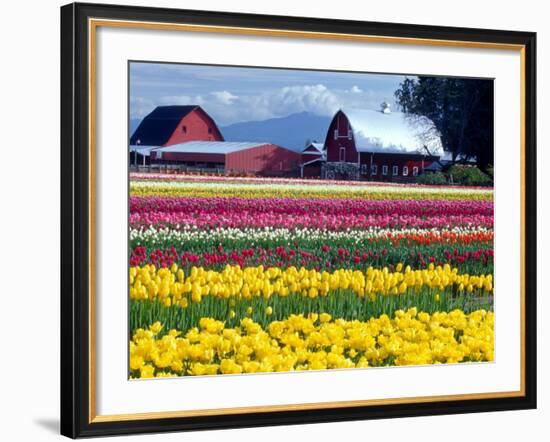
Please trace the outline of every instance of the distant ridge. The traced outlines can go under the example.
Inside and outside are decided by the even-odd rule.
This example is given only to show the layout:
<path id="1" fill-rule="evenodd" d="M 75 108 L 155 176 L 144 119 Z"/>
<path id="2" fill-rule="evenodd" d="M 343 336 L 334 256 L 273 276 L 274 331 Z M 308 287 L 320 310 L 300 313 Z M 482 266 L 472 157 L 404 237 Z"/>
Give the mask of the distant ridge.
<path id="1" fill-rule="evenodd" d="M 304 147 L 307 140 L 315 140 L 322 143 L 325 142 L 326 132 L 331 121 L 331 118 L 327 116 L 321 116 L 307 112 L 301 112 L 282 117 L 269 119 L 261 121 L 253 121 L 237 123 L 220 128 L 221 131 L 226 141 L 264 141 L 279 145 L 297 151 L 301 151 Z"/>

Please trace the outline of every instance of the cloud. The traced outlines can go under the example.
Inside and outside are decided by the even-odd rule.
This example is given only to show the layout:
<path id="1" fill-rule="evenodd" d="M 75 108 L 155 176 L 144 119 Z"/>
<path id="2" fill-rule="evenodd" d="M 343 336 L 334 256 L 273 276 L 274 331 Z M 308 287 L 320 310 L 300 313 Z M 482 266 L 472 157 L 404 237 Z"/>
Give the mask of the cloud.
<path id="1" fill-rule="evenodd" d="M 365 108 L 378 109 L 385 97 L 369 90 L 365 90 L 356 85 L 348 89 L 331 89 L 322 83 L 305 85 L 289 85 L 263 91 L 259 93 L 241 93 L 237 94 L 228 90 L 207 91 L 201 94 L 164 95 L 155 100 L 137 97 L 131 101 L 131 113 L 133 118 L 142 117 L 153 110 L 156 105 L 185 105 L 194 104 L 202 106 L 216 121 L 221 127 L 238 122 L 255 120 L 259 121 L 272 118 L 283 117 L 294 113 L 308 112 L 324 116 L 332 116 L 338 109 L 355 108 Z"/>
<path id="2" fill-rule="evenodd" d="M 337 95 L 322 84 L 315 85 L 287 86 L 274 90 L 264 92 L 258 95 L 241 97 L 240 101 L 245 108 L 247 108 L 246 113 L 249 114 L 252 108 L 254 111 L 254 119 L 261 119 L 277 117 L 305 111 L 321 115 L 331 115 L 340 108 L 342 104 Z"/>
<path id="3" fill-rule="evenodd" d="M 276 109 L 280 109 L 280 113 L 286 113 L 287 110 L 294 109 L 297 111 L 307 111 L 322 115 L 332 115 L 342 104 L 337 95 L 331 91 L 325 86 L 321 84 L 316 85 L 296 86 L 286 87 L 273 97 L 274 104 Z"/>
<path id="4" fill-rule="evenodd" d="M 234 95 L 228 91 L 224 90 L 225 91 L 219 91 L 211 92 L 211 95 L 216 98 L 219 102 L 223 104 L 230 105 L 234 102 L 233 101 L 239 98 L 238 96 Z"/>

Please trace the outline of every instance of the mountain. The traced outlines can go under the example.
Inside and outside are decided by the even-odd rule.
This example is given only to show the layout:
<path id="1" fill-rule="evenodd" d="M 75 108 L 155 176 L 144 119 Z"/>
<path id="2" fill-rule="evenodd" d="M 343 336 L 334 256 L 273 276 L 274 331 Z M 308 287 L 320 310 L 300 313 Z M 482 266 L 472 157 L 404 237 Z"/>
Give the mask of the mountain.
<path id="1" fill-rule="evenodd" d="M 307 112 L 301 112 L 282 117 L 259 121 L 253 121 L 237 123 L 228 126 L 222 127 L 220 129 L 226 141 L 264 141 L 279 145 L 297 151 L 301 151 L 304 147 L 307 140 L 315 140 L 318 142 L 324 142 L 331 118 L 327 116 L 321 116 Z"/>

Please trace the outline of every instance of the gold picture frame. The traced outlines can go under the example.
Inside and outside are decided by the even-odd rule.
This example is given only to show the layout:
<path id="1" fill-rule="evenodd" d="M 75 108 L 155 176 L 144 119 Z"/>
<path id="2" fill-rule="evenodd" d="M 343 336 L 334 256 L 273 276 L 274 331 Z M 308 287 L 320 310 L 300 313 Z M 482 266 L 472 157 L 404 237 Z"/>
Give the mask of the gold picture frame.
<path id="1" fill-rule="evenodd" d="M 61 430 L 64 435 L 72 437 L 173 430 L 189 430 L 206 427 L 222 428 L 274 424 L 465 412 L 531 408 L 536 407 L 535 304 L 535 135 L 535 34 L 515 32 L 327 20 L 304 18 L 270 17 L 241 14 L 82 4 L 71 4 L 61 8 L 62 53 L 62 276 L 62 382 L 61 395 L 62 403 Z M 96 412 L 96 258 L 95 243 L 96 193 L 96 89 L 97 31 L 99 27 L 145 29 L 166 31 L 334 40 L 448 47 L 461 47 L 519 52 L 521 67 L 520 155 L 521 161 L 521 255 L 520 280 L 521 389 L 515 391 L 318 403 L 125 414 L 101 415 Z"/>

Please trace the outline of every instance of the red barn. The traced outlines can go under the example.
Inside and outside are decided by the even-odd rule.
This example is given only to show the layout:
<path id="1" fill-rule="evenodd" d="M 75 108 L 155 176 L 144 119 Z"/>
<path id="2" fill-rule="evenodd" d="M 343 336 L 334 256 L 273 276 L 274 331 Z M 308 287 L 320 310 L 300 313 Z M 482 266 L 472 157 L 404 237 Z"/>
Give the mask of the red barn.
<path id="1" fill-rule="evenodd" d="M 199 106 L 195 105 L 189 105 L 185 106 L 161 106 L 157 107 L 143 119 L 131 137 L 129 145 L 163 146 L 167 146 L 195 140 L 210 141 L 223 141 L 224 139 L 214 120 Z"/>
<path id="2" fill-rule="evenodd" d="M 422 140 L 419 134 L 419 128 L 411 126 L 402 112 L 391 112 L 388 104 L 383 102 L 380 110 L 358 110 L 338 111 L 334 116 L 329 127 L 325 141 L 326 161 L 323 166 L 323 175 L 327 178 L 338 178 L 365 179 L 379 181 L 414 181 L 416 176 L 422 174 L 426 168 L 439 159 L 438 156 L 428 155 L 424 147 L 428 143 L 431 152 L 441 151 L 441 141 L 436 135 L 429 140 Z M 432 122 L 426 119 L 422 124 L 434 126 Z"/>
<path id="3" fill-rule="evenodd" d="M 360 152 L 360 159 L 361 163 L 360 170 L 360 176 L 364 179 L 376 181 L 411 182 L 415 181 L 416 177 L 424 173 L 426 168 L 430 167 L 439 157 L 413 153 L 377 152 Z"/>
<path id="4" fill-rule="evenodd" d="M 322 165 L 326 160 L 324 145 L 321 143 L 311 142 L 302 150 L 301 157 L 302 162 L 300 167 L 301 177 L 320 178 L 321 174 Z"/>
<path id="5" fill-rule="evenodd" d="M 301 158 L 300 154 L 286 148 L 266 142 L 226 142 L 215 122 L 200 106 L 193 105 L 189 106 L 159 106 L 145 117 L 130 139 L 130 156 L 131 164 L 167 164 L 202 169 L 220 169 L 232 172 L 256 173 L 270 175 L 287 175 L 297 172 Z"/>
<path id="6" fill-rule="evenodd" d="M 204 169 L 222 169 L 229 172 L 240 172 L 255 173 L 267 175 L 286 175 L 296 171 L 300 163 L 300 154 L 288 149 L 270 143 L 254 142 L 192 141 L 184 143 L 158 148 L 151 152 L 151 161 L 160 164 L 176 164 Z"/>

